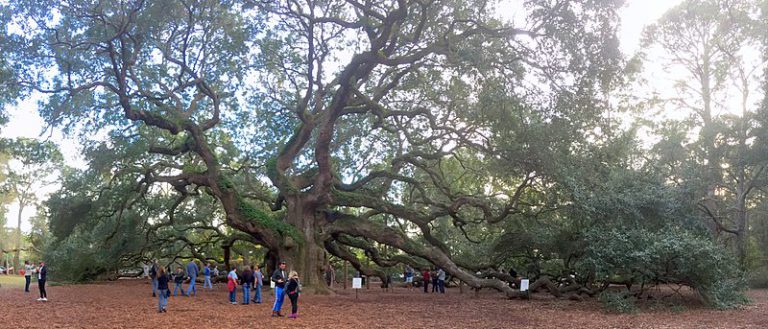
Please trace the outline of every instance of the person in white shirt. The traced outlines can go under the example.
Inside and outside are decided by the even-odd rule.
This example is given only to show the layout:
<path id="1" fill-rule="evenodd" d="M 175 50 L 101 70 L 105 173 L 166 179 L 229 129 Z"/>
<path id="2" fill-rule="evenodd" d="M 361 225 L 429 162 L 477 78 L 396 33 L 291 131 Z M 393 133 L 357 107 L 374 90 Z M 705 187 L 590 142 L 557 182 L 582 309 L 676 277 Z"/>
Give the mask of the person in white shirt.
<path id="1" fill-rule="evenodd" d="M 34 272 L 34 267 L 27 259 L 24 264 L 24 268 L 25 274 L 24 272 L 25 280 L 25 293 L 30 293 L 29 288 L 31 281 L 31 277 Z"/>

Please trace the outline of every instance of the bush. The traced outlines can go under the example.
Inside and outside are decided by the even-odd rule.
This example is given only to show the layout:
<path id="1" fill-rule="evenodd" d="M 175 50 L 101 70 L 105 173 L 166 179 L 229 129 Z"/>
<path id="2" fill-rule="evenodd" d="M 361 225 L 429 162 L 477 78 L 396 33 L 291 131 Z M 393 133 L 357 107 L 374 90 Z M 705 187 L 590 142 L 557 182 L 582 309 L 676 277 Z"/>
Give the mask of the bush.
<path id="1" fill-rule="evenodd" d="M 729 309 L 738 307 L 748 302 L 744 294 L 746 283 L 744 273 L 739 270 L 735 257 L 706 237 L 698 236 L 684 230 L 673 228 L 656 232 L 641 229 L 619 230 L 593 230 L 587 234 L 587 240 L 592 242 L 586 250 L 586 255 L 580 265 L 582 273 L 595 273 L 596 280 L 605 283 L 618 279 L 649 285 L 663 283 L 671 283 L 689 286 L 696 290 L 707 304 L 718 309 Z"/>
<path id="2" fill-rule="evenodd" d="M 599 300 L 603 305 L 603 306 L 608 312 L 617 313 L 633 313 L 637 312 L 637 308 L 635 304 L 635 299 L 627 294 L 627 292 L 618 291 L 612 290 L 604 290 L 599 296 Z"/>

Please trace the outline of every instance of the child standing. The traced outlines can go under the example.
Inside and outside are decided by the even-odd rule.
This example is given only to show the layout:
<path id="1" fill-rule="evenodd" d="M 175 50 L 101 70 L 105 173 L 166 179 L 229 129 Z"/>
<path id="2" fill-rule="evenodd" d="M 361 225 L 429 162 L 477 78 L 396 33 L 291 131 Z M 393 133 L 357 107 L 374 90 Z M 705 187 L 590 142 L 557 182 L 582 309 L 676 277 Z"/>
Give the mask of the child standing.
<path id="1" fill-rule="evenodd" d="M 178 267 L 176 273 L 174 277 L 175 287 L 173 292 L 173 296 L 177 296 L 177 291 L 180 291 L 182 296 L 186 295 L 185 294 L 182 285 L 185 279 L 185 275 L 181 268 L 180 267 Z"/>
<path id="2" fill-rule="evenodd" d="M 291 302 L 291 308 L 292 312 L 288 317 L 293 319 L 297 318 L 298 301 L 300 290 L 299 279 L 297 271 L 291 271 L 289 277 L 290 278 L 287 287 L 287 294 Z"/>
<path id="3" fill-rule="evenodd" d="M 166 271 L 163 267 L 159 267 L 156 275 L 158 295 L 158 313 L 166 312 L 166 309 L 168 297 L 168 276 L 166 275 Z"/>
<path id="4" fill-rule="evenodd" d="M 227 277 L 228 281 L 227 286 L 229 291 L 230 303 L 234 305 L 236 305 L 237 304 L 236 299 L 236 293 L 238 277 L 235 268 L 233 268 L 229 273 Z"/>

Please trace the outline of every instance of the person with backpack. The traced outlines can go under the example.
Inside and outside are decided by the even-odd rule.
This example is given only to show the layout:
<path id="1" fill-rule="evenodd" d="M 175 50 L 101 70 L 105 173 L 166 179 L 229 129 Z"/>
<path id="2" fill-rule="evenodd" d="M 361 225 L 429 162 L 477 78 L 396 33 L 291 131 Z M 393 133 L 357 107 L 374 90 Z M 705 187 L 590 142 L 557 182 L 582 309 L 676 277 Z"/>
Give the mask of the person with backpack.
<path id="1" fill-rule="evenodd" d="M 298 273 L 295 271 L 290 271 L 290 278 L 286 290 L 288 296 L 291 302 L 291 313 L 288 318 L 296 319 L 298 315 L 297 313 L 298 309 L 298 300 L 300 293 L 300 286 Z"/>
<path id="2" fill-rule="evenodd" d="M 236 293 L 238 278 L 235 268 L 231 268 L 233 269 L 228 273 L 227 278 L 227 285 L 229 292 L 229 296 L 230 302 L 233 306 L 237 304 L 236 299 Z"/>
<path id="3" fill-rule="evenodd" d="M 157 282 L 158 302 L 158 313 L 168 312 L 166 310 L 168 298 L 168 291 L 169 293 L 168 284 L 169 280 L 164 268 L 160 267 L 156 274 L 154 278 Z"/>

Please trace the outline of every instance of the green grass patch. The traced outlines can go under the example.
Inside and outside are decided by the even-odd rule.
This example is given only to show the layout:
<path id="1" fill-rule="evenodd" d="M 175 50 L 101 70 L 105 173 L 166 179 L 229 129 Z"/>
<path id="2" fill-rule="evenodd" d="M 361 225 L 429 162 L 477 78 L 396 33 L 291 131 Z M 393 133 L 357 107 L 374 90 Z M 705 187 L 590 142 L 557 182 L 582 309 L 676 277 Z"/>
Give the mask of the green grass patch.
<path id="1" fill-rule="evenodd" d="M 23 276 L 15 275 L 0 275 L 0 285 L 2 285 L 2 288 L 24 287 L 25 283 L 25 280 Z"/>

